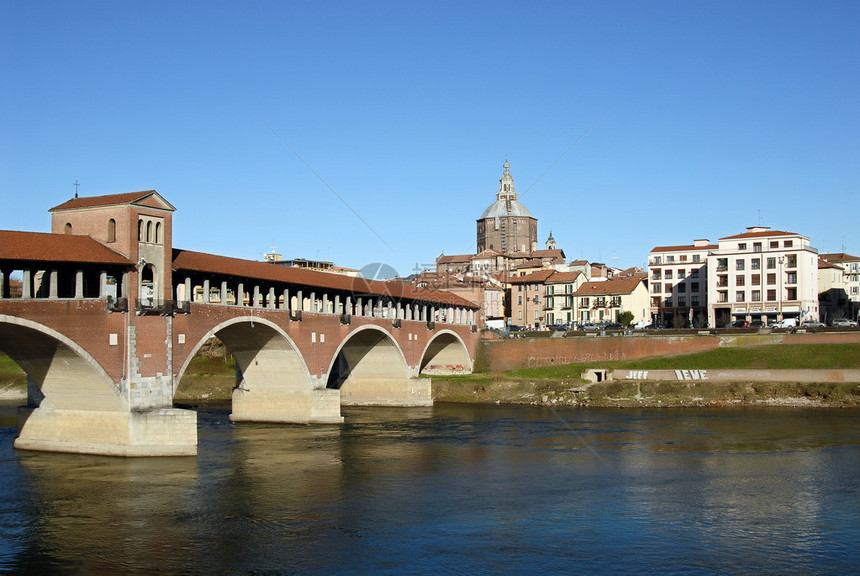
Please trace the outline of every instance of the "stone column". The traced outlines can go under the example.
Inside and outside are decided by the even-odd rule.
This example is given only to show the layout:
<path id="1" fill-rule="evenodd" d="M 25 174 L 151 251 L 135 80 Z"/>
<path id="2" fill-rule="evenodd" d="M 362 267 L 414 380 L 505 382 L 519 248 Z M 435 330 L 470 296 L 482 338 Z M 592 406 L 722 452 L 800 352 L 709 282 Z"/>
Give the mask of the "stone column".
<path id="1" fill-rule="evenodd" d="M 7 298 L 9 293 L 8 280 L 8 271 L 0 268 L 0 299 Z"/>
<path id="2" fill-rule="evenodd" d="M 203 283 L 203 303 L 210 304 L 210 280 L 206 279 Z"/>
<path id="3" fill-rule="evenodd" d="M 185 297 L 184 302 L 190 302 L 193 300 L 192 289 L 192 282 L 190 277 L 186 277 L 184 285 L 185 287 Z"/>
<path id="4" fill-rule="evenodd" d="M 327 293 L 323 293 L 322 300 L 322 308 L 321 312 L 326 314 L 329 312 L 328 307 L 328 295 Z"/>
<path id="5" fill-rule="evenodd" d="M 340 296 L 336 295 L 334 299 L 334 304 L 333 313 L 339 315 L 343 314 L 344 312 L 341 308 Z"/>
<path id="6" fill-rule="evenodd" d="M 288 312 L 292 311 L 291 310 L 291 307 L 289 290 L 284 288 L 283 293 L 283 299 L 284 303 L 282 308 Z"/>
<path id="7" fill-rule="evenodd" d="M 227 304 L 228 285 L 226 281 L 222 281 L 221 283 L 220 300 L 220 304 L 225 305 Z"/>
<path id="8" fill-rule="evenodd" d="M 303 292 L 304 291 L 301 290 L 297 291 L 297 310 L 303 312 L 304 310 Z"/>
<path id="9" fill-rule="evenodd" d="M 244 306 L 244 283 L 239 283 L 237 287 L 236 294 L 236 306 Z"/>
<path id="10" fill-rule="evenodd" d="M 363 316 L 363 305 L 362 298 L 357 298 L 356 301 L 355 315 L 359 316 Z"/>
<path id="11" fill-rule="evenodd" d="M 58 298 L 58 274 L 57 270 L 51 270 L 49 273 L 49 298 L 54 299 Z M 77 270 L 75 277 L 75 299 L 83 299 L 83 271 Z"/>
<path id="12" fill-rule="evenodd" d="M 251 304 L 251 307 L 259 307 L 260 301 L 259 303 L 260 295 L 260 289 L 259 285 L 255 285 L 254 287 L 253 294 L 253 300 Z"/>
<path id="13" fill-rule="evenodd" d="M 275 294 L 275 287 L 270 287 L 268 294 L 268 308 L 275 309 L 277 306 L 277 302 Z"/>
<path id="14" fill-rule="evenodd" d="M 32 281 L 31 270 L 22 270 L 22 298 L 28 299 L 32 297 Z"/>
<path id="15" fill-rule="evenodd" d="M 107 296 L 106 291 L 107 276 L 107 272 L 101 271 L 99 278 L 99 299 L 103 299 Z"/>

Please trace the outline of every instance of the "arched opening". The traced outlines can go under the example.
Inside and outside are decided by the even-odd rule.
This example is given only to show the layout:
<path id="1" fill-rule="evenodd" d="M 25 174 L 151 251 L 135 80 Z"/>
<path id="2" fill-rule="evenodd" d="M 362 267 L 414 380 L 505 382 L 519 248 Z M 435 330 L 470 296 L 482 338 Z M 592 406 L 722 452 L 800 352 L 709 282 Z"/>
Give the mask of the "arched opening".
<path id="1" fill-rule="evenodd" d="M 34 408 L 41 406 L 55 410 L 126 411 L 118 390 L 105 370 L 85 351 L 72 341 L 48 328 L 26 320 L 15 318 L 13 322 L 0 320 L 0 350 L 10 358 L 26 375 L 29 382 L 28 404 Z"/>
<path id="2" fill-rule="evenodd" d="M 152 241 L 152 221 L 147 221 L 146 224 L 146 242 L 151 243 Z"/>
<path id="3" fill-rule="evenodd" d="M 323 391 L 314 390 L 313 382 L 303 358 L 292 340 L 276 325 L 259 318 L 245 317 L 232 320 L 215 327 L 199 341 L 177 376 L 177 387 L 174 393 L 179 402 L 211 398 L 232 400 L 232 420 L 288 422 L 341 421 L 338 399 L 334 398 L 333 404 L 336 414 L 321 414 L 319 396 Z M 208 368 L 216 368 L 220 379 L 212 381 L 205 373 Z M 225 368 L 233 366 L 233 376 L 231 384 Z"/>
<path id="4" fill-rule="evenodd" d="M 144 222 L 141 218 L 138 223 L 138 241 L 141 242 L 144 240 Z"/>
<path id="5" fill-rule="evenodd" d="M 140 290 L 139 297 L 142 304 L 149 306 L 153 306 L 157 299 L 156 270 L 153 264 L 145 264 L 140 270 Z"/>
<path id="6" fill-rule="evenodd" d="M 116 241 L 116 220 L 112 218 L 108 220 L 107 235 L 107 242 L 112 243 Z"/>
<path id="7" fill-rule="evenodd" d="M 67 222 L 64 227 L 64 234 L 72 234 L 72 224 L 68 222 Z"/>
<path id="8" fill-rule="evenodd" d="M 162 230 L 162 226 L 160 222 L 157 222 L 155 226 L 155 234 L 154 243 L 159 244 L 163 243 Z"/>
<path id="9" fill-rule="evenodd" d="M 456 333 L 449 331 L 442 331 L 429 342 L 422 356 L 420 367 L 420 373 L 429 374 L 445 374 L 471 372 L 472 368 L 472 363 L 466 346 Z"/>

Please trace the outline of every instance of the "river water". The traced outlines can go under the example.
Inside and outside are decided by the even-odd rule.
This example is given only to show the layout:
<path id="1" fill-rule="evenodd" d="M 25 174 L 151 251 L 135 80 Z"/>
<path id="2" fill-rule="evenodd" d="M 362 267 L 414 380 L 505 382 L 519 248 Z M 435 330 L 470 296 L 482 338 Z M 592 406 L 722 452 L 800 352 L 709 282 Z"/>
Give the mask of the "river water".
<path id="1" fill-rule="evenodd" d="M 598 410 L 440 404 L 430 408 L 404 409 L 367 408 L 342 410 L 347 422 L 339 426 L 285 426 L 228 422 L 229 406 L 200 407 L 198 457 L 129 459 L 16 451 L 9 406 L 0 415 L 0 571 L 24 574 L 488 574 L 563 573 L 690 574 L 860 574 L 860 412 L 855 410 L 765 409 Z"/>

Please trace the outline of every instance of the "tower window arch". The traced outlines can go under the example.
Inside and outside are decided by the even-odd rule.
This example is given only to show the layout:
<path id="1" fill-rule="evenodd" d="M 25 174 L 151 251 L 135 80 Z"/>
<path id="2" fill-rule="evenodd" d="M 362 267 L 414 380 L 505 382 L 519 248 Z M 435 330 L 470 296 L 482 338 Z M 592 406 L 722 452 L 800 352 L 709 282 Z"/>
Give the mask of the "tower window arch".
<path id="1" fill-rule="evenodd" d="M 72 232 L 72 224 L 69 222 L 67 222 L 64 227 L 64 234 L 71 234 Z"/>
<path id="2" fill-rule="evenodd" d="M 152 242 L 152 223 L 151 221 L 147 221 L 146 226 L 146 237 L 145 241 L 148 242 Z"/>
<path id="3" fill-rule="evenodd" d="M 116 220 L 112 218 L 108 220 L 107 235 L 107 242 L 111 243 L 116 241 Z"/>
<path id="4" fill-rule="evenodd" d="M 154 241 L 157 245 L 163 243 L 162 229 L 161 222 L 156 222 L 155 229 L 155 236 Z"/>

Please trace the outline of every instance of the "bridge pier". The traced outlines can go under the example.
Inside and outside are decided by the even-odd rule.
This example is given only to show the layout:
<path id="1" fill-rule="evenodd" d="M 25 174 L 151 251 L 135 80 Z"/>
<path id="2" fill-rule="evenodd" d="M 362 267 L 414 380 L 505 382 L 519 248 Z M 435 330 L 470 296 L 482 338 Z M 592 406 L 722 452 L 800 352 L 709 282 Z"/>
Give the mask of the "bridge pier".
<path id="1" fill-rule="evenodd" d="M 196 412 L 172 408 L 164 408 L 138 412 L 57 409 L 42 407 L 19 407 L 18 412 L 18 435 L 13 446 L 18 449 L 116 456 L 191 456 L 197 454 L 197 421 Z"/>
<path id="2" fill-rule="evenodd" d="M 402 407 L 425 406 L 432 406 L 433 403 L 430 378 L 362 378 L 350 377 L 345 381 L 340 390 L 341 404 L 345 406 L 397 406 Z"/>
<path id="3" fill-rule="evenodd" d="M 232 395 L 232 410 L 230 421 L 276 422 L 281 423 L 312 424 L 341 424 L 344 420 L 340 413 L 341 399 L 339 390 L 325 389 L 295 390 L 274 387 L 266 389 L 257 386 L 252 389 L 235 388 Z"/>

